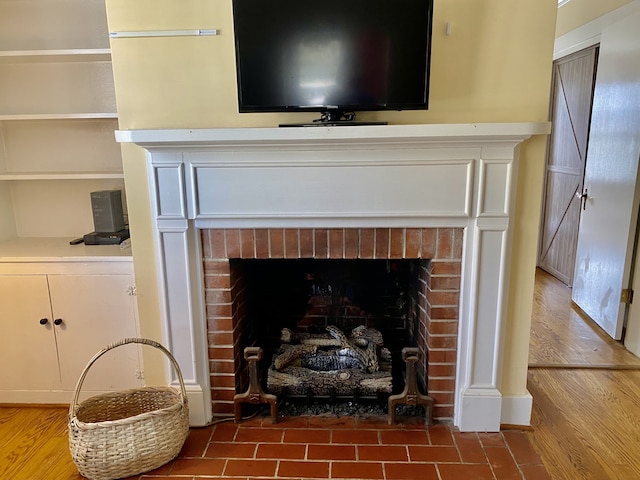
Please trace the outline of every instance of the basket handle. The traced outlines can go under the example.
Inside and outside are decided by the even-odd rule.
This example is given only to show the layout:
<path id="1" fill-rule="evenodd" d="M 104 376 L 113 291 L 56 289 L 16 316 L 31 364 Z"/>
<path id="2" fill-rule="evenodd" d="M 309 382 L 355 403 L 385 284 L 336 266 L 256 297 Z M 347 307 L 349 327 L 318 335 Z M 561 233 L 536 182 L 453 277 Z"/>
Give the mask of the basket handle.
<path id="1" fill-rule="evenodd" d="M 160 350 L 169 358 L 177 374 L 180 386 L 181 398 L 183 405 L 186 400 L 186 390 L 182 374 L 179 365 L 171 353 L 162 345 L 156 341 L 144 338 L 124 338 L 108 345 L 92 357 L 84 369 L 77 383 L 72 403 L 71 402 L 69 413 L 70 418 L 74 416 L 77 412 L 79 395 L 86 376 L 94 363 L 102 356 L 109 351 L 121 346 L 133 343 L 148 345 Z"/>

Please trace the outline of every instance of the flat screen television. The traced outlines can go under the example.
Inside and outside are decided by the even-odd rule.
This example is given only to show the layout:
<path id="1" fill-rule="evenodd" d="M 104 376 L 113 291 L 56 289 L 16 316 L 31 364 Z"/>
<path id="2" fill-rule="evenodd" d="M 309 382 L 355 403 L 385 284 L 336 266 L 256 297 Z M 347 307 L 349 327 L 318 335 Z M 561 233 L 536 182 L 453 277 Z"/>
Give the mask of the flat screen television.
<path id="1" fill-rule="evenodd" d="M 239 107 L 239 112 L 321 112 L 319 123 L 355 123 L 355 112 L 363 111 L 427 109 L 428 105 L 433 0 L 233 0 L 234 27 Z"/>

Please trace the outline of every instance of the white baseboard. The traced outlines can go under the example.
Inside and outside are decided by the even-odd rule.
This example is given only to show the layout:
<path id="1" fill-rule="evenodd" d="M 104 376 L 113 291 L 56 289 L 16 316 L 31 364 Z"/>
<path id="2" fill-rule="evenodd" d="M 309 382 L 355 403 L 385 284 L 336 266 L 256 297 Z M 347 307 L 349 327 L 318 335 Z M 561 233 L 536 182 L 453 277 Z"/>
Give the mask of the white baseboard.
<path id="1" fill-rule="evenodd" d="M 528 426 L 530 425 L 533 399 L 529 392 L 522 395 L 506 395 L 502 397 L 501 424 Z"/>

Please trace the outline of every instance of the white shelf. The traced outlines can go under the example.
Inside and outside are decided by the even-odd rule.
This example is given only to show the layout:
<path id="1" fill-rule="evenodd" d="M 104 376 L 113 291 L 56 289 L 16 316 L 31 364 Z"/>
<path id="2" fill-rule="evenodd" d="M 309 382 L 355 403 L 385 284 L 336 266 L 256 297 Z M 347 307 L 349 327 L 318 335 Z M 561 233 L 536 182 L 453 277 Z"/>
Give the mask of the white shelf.
<path id="1" fill-rule="evenodd" d="M 0 242 L 0 263 L 17 262 L 21 263 L 44 262 L 99 262 L 110 261 L 114 262 L 131 261 L 131 248 L 122 248 L 118 245 L 70 245 L 71 237 L 22 237 Z"/>
<path id="2" fill-rule="evenodd" d="M 117 119 L 118 117 L 117 113 L 113 112 L 106 112 L 98 113 L 94 112 L 92 113 L 49 113 L 27 114 L 0 114 L 0 121 L 22 121 L 45 120 L 80 120 L 103 119 Z"/>
<path id="3" fill-rule="evenodd" d="M 111 53 L 110 49 L 61 49 L 57 50 L 24 50 L 0 51 L 0 63 L 56 63 L 79 62 L 110 61 L 111 57 Z"/>
<path id="4" fill-rule="evenodd" d="M 45 180 L 96 180 L 119 179 L 124 179 L 124 173 L 112 172 L 39 172 L 35 173 L 29 172 L 17 173 L 0 173 L 0 181 L 22 181 Z"/>

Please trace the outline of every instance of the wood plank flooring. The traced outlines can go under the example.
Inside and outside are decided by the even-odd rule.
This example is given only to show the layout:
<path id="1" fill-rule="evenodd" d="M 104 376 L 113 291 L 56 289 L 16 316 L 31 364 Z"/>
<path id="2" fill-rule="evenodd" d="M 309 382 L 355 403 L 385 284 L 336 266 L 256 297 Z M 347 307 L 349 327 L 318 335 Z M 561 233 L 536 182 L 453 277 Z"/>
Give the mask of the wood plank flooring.
<path id="1" fill-rule="evenodd" d="M 532 422 L 533 429 L 522 434 L 536 449 L 552 478 L 558 480 L 640 480 L 640 370 L 618 370 L 637 367 L 640 361 L 617 342 L 613 341 L 571 309 L 570 290 L 543 272 L 538 272 L 532 324 L 531 363 L 528 387 L 534 399 Z M 0 478 L 15 480 L 81 480 L 68 452 L 66 409 L 56 408 L 0 408 Z M 544 472 L 534 470 L 531 475 L 520 465 L 520 474 L 513 472 L 512 476 L 499 475 L 496 466 L 491 464 L 496 478 L 546 478 Z M 177 475 L 157 472 L 143 478 L 156 479 L 180 478 L 188 479 L 212 477 L 208 475 Z M 445 478 L 481 478 L 477 476 L 454 476 Z M 442 472 L 454 468 L 451 464 L 442 466 Z M 195 430 L 198 439 L 204 430 Z M 478 436 L 483 441 L 494 437 Z M 504 431 L 503 438 L 514 432 Z M 477 469 L 486 467 L 471 465 Z"/>
<path id="2" fill-rule="evenodd" d="M 622 347 L 619 342 L 612 339 L 596 324 L 587 318 L 571 301 L 571 290 L 552 276 L 542 270 L 537 270 L 533 306 L 529 366 L 535 368 L 560 366 L 566 368 L 571 366 L 609 368 L 640 368 L 640 359 Z"/>
<path id="3" fill-rule="evenodd" d="M 540 270 L 537 275 L 532 326 L 528 388 L 534 399 L 532 422 L 533 430 L 526 434 L 541 456 L 552 478 L 559 480 L 600 480 L 617 479 L 621 480 L 640 479 L 640 372 L 640 360 L 602 332 L 597 326 L 574 310 L 570 300 L 570 289 Z"/>

